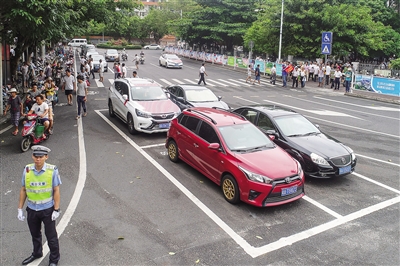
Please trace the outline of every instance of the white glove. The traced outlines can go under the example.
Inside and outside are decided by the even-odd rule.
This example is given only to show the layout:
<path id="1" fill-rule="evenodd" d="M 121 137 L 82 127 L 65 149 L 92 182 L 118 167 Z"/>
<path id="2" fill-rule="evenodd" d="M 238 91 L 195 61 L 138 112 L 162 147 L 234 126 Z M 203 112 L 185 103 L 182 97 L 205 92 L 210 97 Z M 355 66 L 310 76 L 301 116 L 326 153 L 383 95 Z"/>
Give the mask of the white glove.
<path id="1" fill-rule="evenodd" d="M 56 211 L 53 211 L 52 216 L 52 221 L 54 221 L 59 217 L 60 213 Z"/>
<path id="2" fill-rule="evenodd" d="M 17 218 L 21 221 L 24 221 L 25 217 L 23 214 L 23 210 L 22 209 L 18 209 L 18 214 Z"/>

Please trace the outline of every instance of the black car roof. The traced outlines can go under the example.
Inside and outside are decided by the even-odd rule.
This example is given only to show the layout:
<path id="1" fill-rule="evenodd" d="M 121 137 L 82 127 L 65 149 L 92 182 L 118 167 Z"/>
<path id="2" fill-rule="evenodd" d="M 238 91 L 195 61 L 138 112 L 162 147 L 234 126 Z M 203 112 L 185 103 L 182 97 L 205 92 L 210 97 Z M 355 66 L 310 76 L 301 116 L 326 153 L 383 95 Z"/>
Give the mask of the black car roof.
<path id="1" fill-rule="evenodd" d="M 252 105 L 250 106 L 246 106 L 257 110 L 268 114 L 273 117 L 283 116 L 288 115 L 299 114 L 293 110 L 285 108 L 280 106 L 274 105 Z M 244 107 L 239 107 L 242 108 Z"/>

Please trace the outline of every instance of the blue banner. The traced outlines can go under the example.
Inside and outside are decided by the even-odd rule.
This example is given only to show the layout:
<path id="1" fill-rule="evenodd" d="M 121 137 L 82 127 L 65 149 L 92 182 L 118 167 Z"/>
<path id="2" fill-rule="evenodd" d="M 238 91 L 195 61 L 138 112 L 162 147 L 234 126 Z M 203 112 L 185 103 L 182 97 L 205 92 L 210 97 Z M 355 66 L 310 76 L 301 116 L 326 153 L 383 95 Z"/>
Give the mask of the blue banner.
<path id="1" fill-rule="evenodd" d="M 391 95 L 400 96 L 400 80 L 396 80 L 387 78 L 377 77 L 373 77 L 372 80 L 372 88 L 378 92 L 384 94 L 389 94 Z"/>

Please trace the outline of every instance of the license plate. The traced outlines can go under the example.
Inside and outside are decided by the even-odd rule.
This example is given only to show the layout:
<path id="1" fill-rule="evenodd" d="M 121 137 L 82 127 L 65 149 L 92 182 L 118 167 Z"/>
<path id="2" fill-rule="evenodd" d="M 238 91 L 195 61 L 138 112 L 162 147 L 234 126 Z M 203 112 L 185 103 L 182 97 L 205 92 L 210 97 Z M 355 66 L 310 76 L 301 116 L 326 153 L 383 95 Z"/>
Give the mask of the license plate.
<path id="1" fill-rule="evenodd" d="M 339 168 L 339 175 L 346 174 L 346 173 L 350 173 L 351 171 L 351 165 L 345 167 Z"/>
<path id="2" fill-rule="evenodd" d="M 283 188 L 281 192 L 281 196 L 284 196 L 292 194 L 296 192 L 297 190 L 297 186 L 292 186 L 294 187 L 284 188 Z"/>
<path id="3" fill-rule="evenodd" d="M 162 129 L 167 129 L 171 126 L 170 125 L 169 123 L 161 123 L 160 125 L 159 123 L 159 128 Z"/>

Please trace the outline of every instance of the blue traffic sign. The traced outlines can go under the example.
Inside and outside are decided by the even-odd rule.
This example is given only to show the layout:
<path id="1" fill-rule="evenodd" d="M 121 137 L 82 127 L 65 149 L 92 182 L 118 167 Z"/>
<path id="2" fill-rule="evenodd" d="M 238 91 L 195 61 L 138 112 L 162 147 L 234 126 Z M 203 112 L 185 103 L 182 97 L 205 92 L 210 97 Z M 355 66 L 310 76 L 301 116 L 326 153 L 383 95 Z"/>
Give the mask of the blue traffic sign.
<path id="1" fill-rule="evenodd" d="M 322 43 L 321 50 L 321 54 L 323 54 L 330 55 L 331 53 L 331 48 L 332 44 L 330 43 Z"/>
<path id="2" fill-rule="evenodd" d="M 323 32 L 322 35 L 322 43 L 329 43 L 331 44 L 333 40 L 332 39 L 333 35 L 332 32 Z"/>

